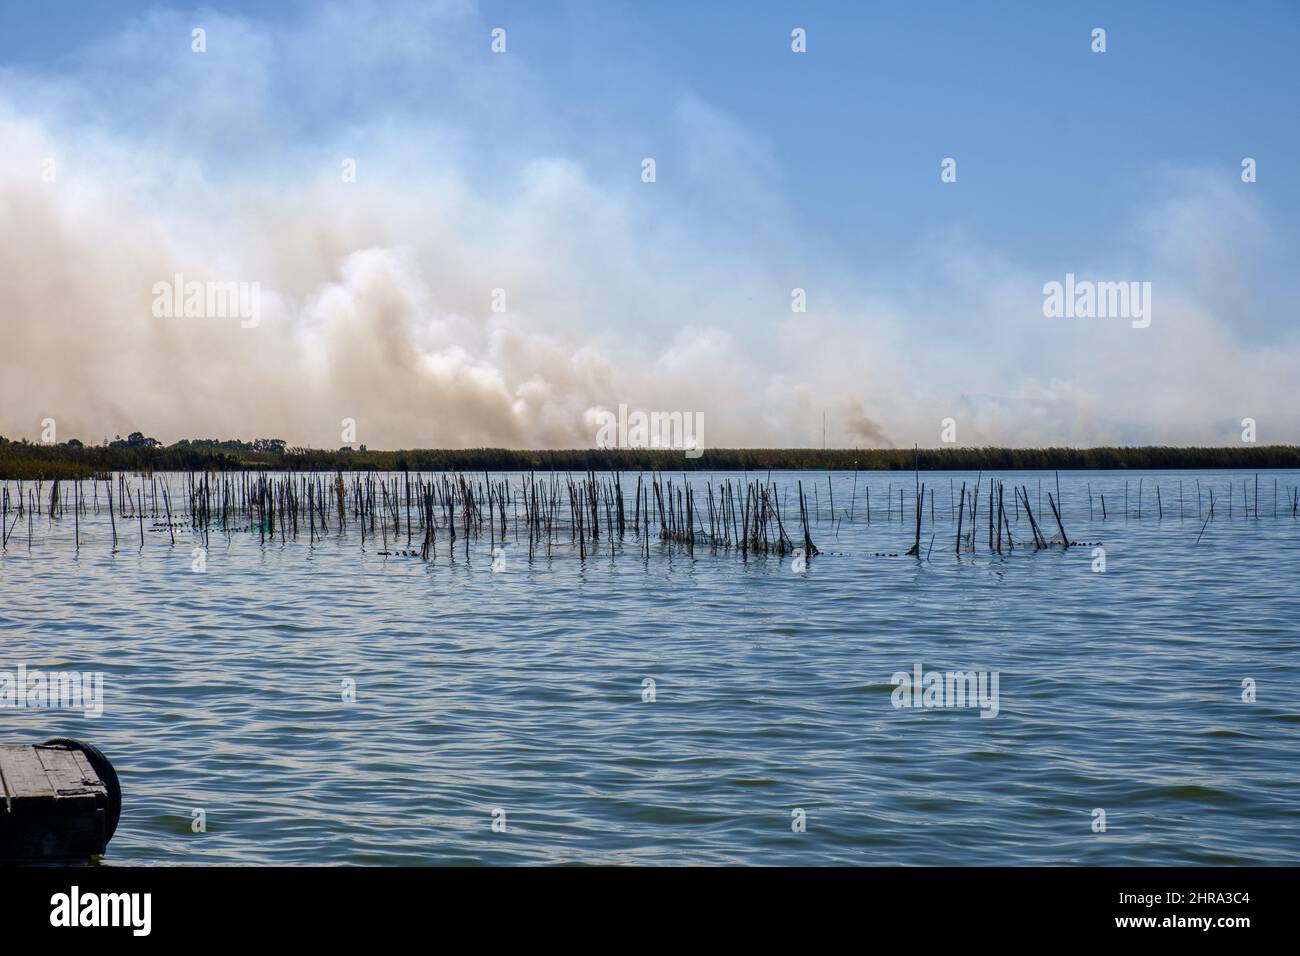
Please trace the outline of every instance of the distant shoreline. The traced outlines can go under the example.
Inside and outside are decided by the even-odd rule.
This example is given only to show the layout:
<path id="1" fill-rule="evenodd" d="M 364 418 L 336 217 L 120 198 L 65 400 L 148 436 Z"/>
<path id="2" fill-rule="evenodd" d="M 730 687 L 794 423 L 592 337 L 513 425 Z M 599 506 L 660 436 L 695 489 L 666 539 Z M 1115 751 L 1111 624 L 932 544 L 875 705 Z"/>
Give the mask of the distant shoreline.
<path id="1" fill-rule="evenodd" d="M 86 478 L 108 471 L 356 471 L 562 471 L 761 471 L 765 470 L 910 471 L 915 467 L 929 471 L 1300 469 L 1300 445 L 1245 445 L 1222 447 L 1133 446 L 1129 447 L 1061 448 L 950 447 L 919 449 L 706 449 L 700 457 L 688 458 L 681 451 L 641 449 L 516 450 L 488 448 L 447 450 L 427 449 L 345 451 L 296 448 L 269 450 L 194 444 L 163 446 L 35 444 L 0 439 L 0 480 Z"/>

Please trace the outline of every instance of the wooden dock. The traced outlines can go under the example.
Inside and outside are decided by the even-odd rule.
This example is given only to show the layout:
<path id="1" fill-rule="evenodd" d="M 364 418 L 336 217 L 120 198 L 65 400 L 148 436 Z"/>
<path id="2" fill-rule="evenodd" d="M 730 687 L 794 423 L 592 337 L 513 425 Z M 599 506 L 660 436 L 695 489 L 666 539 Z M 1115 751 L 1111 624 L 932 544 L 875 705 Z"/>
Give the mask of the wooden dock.
<path id="1" fill-rule="evenodd" d="M 57 739 L 38 746 L 0 746 L 0 793 L 4 797 L 0 810 L 0 863 L 85 861 L 104 853 L 120 816 L 121 795 L 115 772 L 97 749 L 75 741 Z"/>

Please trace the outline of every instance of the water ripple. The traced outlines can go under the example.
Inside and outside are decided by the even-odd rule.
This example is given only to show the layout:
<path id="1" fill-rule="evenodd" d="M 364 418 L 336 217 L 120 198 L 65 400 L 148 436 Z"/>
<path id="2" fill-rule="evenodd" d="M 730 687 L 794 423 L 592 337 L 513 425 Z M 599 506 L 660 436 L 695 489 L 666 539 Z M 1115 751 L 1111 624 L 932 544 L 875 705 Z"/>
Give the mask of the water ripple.
<path id="1" fill-rule="evenodd" d="M 1222 489 L 1244 475 L 1061 474 L 1070 536 L 1105 543 L 1106 573 L 1094 573 L 1092 547 L 1035 554 L 1024 517 L 1011 515 L 1016 551 L 955 556 L 946 488 L 926 511 L 921 545 L 930 560 L 901 557 L 913 533 L 897 513 L 898 475 L 858 475 L 853 522 L 843 512 L 853 475 L 834 475 L 838 525 L 816 504 L 811 535 L 824 550 L 801 575 L 775 556 L 668 552 L 656 541 L 647 561 L 635 543 L 580 560 L 565 542 L 528 564 L 526 547 L 507 540 L 507 571 L 492 574 L 487 546 L 449 556 L 443 539 L 434 562 L 380 556 L 351 536 L 308 544 L 211 534 L 207 573 L 191 572 L 192 532 L 129 537 L 110 555 L 106 514 L 85 516 L 78 553 L 69 522 L 38 521 L 30 553 L 23 533 L 0 559 L 5 668 L 103 670 L 106 712 L 97 719 L 51 710 L 0 710 L 6 744 L 66 735 L 95 741 L 116 763 L 127 798 L 107 864 L 747 863 L 752 864 L 1295 864 L 1300 861 L 1300 600 L 1300 525 L 1284 506 L 1297 475 L 1277 472 L 1283 507 L 1270 513 L 1273 472 L 1261 477 L 1262 515 L 1218 515 L 1199 544 L 1193 484 Z M 894 673 L 924 669 L 999 671 L 999 712 L 894 708 Z M 1166 517 L 1122 515 L 1125 481 L 1135 500 L 1138 478 L 1161 483 Z M 1108 496 L 1109 519 L 1088 515 L 1087 486 Z M 929 486 L 973 484 L 973 475 L 926 475 Z M 826 474 L 796 476 L 825 495 Z M 1034 495 L 1042 475 L 1013 476 Z M 1257 700 L 1242 701 L 1244 679 L 1255 681 Z M 193 832 L 194 811 L 206 812 L 206 832 Z M 1095 810 L 1106 811 L 1106 831 L 1094 832 Z"/>

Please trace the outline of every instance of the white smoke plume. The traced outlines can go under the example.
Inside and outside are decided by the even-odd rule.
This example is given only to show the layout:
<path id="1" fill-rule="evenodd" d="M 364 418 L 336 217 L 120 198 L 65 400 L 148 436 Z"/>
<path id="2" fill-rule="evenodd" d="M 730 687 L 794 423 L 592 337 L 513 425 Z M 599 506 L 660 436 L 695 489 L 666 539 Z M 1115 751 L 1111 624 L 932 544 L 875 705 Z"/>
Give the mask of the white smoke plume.
<path id="1" fill-rule="evenodd" d="M 641 183 L 639 135 L 610 126 L 607 143 L 582 162 L 544 133 L 556 108 L 521 54 L 499 63 L 484 55 L 488 25 L 470 5 L 326 5 L 289 27 L 223 17 L 157 12 L 97 45 L 63 74 L 0 71 L 0 435 L 36 438 L 43 418 L 56 419 L 60 437 L 95 442 L 138 429 L 160 439 L 281 437 L 293 444 L 337 447 L 344 417 L 370 447 L 591 447 L 593 408 L 703 411 L 711 446 L 817 446 L 825 412 L 831 446 L 937 445 L 941 419 L 955 417 L 961 444 L 1228 443 L 1244 415 L 1261 421 L 1261 441 L 1300 441 L 1300 427 L 1286 405 L 1300 368 L 1296 339 L 1245 338 L 1233 322 L 1257 308 L 1242 247 L 1268 241 L 1269 222 L 1250 199 L 1195 176 L 1177 181 L 1164 204 L 1132 211 L 1133 243 L 1079 269 L 1155 283 L 1152 327 L 1043 318 L 1041 284 L 1061 276 L 1036 274 L 954 234 L 917 245 L 911 274 L 875 274 L 871 263 L 838 262 L 821 237 L 806 243 L 770 149 L 733 120 L 687 92 L 666 103 L 659 136 L 665 157 L 656 184 Z M 153 286 L 178 274 L 195 281 L 260 283 L 261 322 L 155 317 Z M 391 77 L 393 96 L 371 103 L 356 92 L 377 69 Z M 209 52 L 190 53 L 190 27 L 204 22 Z M 807 290 L 808 312 L 791 312 L 792 288 Z M 356 160 L 356 182 L 340 175 L 346 159 Z"/>

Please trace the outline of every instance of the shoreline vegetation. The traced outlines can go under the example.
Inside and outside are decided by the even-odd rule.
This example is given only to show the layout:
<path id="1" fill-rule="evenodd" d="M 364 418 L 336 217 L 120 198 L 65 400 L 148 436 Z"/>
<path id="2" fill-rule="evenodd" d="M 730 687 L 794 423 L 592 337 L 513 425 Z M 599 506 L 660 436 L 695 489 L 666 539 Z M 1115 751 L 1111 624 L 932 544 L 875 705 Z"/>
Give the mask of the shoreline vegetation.
<path id="1" fill-rule="evenodd" d="M 83 445 L 79 442 L 46 445 L 0 438 L 0 480 L 89 478 L 111 472 L 218 471 L 421 471 L 425 472 L 758 471 L 763 470 L 900 471 L 947 471 L 1300 469 L 1300 445 L 1245 445 L 1221 447 L 1144 446 L 1079 448 L 1060 447 L 1034 448 L 969 447 L 861 449 L 765 448 L 741 449 L 706 449 L 700 457 L 688 458 L 678 449 L 630 449 L 515 450 L 498 448 L 371 450 L 294 448 L 277 439 L 184 441 L 168 446 L 135 435 L 103 445 Z"/>

